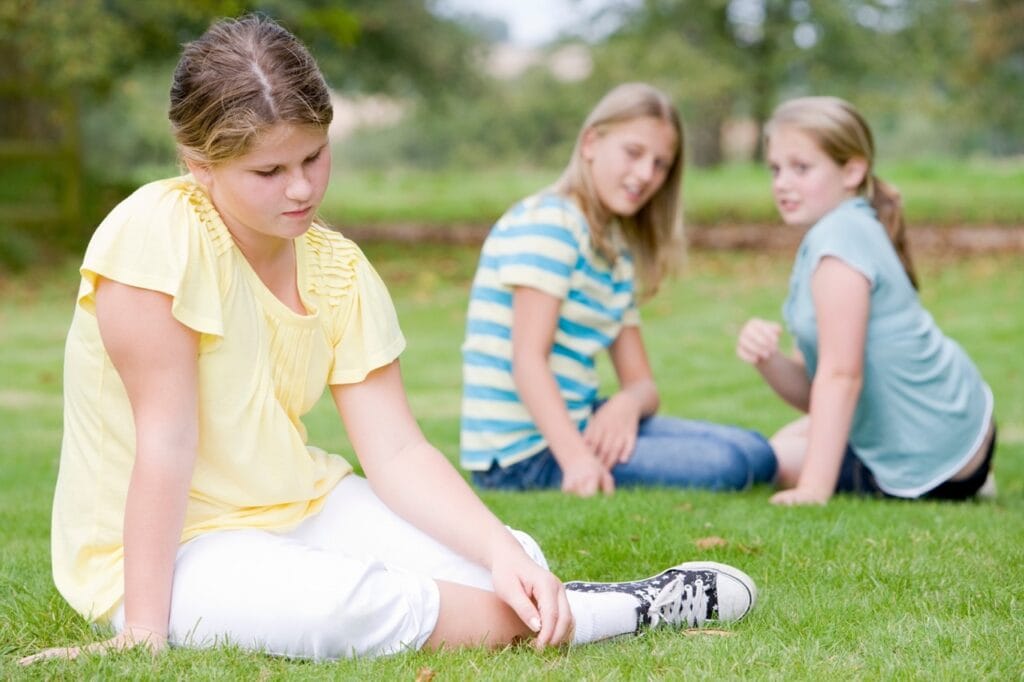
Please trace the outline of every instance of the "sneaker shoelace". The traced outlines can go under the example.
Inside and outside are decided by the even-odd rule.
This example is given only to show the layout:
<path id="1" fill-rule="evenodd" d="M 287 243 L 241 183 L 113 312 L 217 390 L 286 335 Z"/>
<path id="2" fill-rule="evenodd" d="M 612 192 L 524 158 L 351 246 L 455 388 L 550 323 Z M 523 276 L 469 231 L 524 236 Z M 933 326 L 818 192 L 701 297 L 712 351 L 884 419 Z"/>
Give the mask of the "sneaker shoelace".
<path id="1" fill-rule="evenodd" d="M 674 626 L 679 625 L 694 627 L 702 625 L 706 619 L 708 608 L 708 596 L 704 581 L 699 577 L 691 584 L 686 583 L 682 575 L 678 575 L 667 583 L 654 595 L 647 613 L 650 628 L 656 627 L 663 623 Z"/>

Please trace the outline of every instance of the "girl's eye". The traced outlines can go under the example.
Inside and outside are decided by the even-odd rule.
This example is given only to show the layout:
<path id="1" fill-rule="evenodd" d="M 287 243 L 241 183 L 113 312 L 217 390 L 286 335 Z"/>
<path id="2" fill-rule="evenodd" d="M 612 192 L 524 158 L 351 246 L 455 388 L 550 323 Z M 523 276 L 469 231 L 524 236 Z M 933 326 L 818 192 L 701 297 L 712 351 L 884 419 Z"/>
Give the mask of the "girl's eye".
<path id="1" fill-rule="evenodd" d="M 779 173 L 780 169 L 778 164 L 769 164 L 769 170 L 772 177 L 777 177 Z"/>
<path id="2" fill-rule="evenodd" d="M 275 167 L 269 170 L 258 170 L 254 171 L 258 176 L 270 178 L 279 173 L 280 167 Z"/>
<path id="3" fill-rule="evenodd" d="M 636 159 L 640 157 L 642 152 L 638 148 L 632 147 L 626 147 L 625 151 L 627 155 L 630 159 Z"/>
<path id="4" fill-rule="evenodd" d="M 659 158 L 655 160 L 655 167 L 660 171 L 667 171 L 671 166 L 671 162 L 668 160 Z"/>
<path id="5" fill-rule="evenodd" d="M 809 169 L 809 165 L 805 163 L 794 163 L 794 169 L 798 174 L 802 174 L 806 173 Z"/>
<path id="6" fill-rule="evenodd" d="M 306 159 L 305 158 L 305 163 L 309 164 L 315 162 L 321 155 L 323 150 L 322 148 L 315 153 Z"/>

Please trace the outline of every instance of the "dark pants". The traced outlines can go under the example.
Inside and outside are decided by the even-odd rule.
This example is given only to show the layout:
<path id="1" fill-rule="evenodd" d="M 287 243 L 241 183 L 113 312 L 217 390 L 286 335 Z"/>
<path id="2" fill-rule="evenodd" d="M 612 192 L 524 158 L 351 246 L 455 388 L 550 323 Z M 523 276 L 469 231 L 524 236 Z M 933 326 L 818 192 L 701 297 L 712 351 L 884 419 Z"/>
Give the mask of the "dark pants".
<path id="1" fill-rule="evenodd" d="M 993 435 L 984 459 L 980 466 L 967 479 L 954 481 L 948 480 L 922 495 L 918 499 L 963 500 L 973 497 L 984 484 L 990 471 L 996 443 L 996 432 L 993 426 Z M 865 495 L 883 496 L 898 499 L 907 499 L 885 493 L 878 485 L 872 473 L 851 447 L 847 446 L 838 481 L 836 491 Z"/>

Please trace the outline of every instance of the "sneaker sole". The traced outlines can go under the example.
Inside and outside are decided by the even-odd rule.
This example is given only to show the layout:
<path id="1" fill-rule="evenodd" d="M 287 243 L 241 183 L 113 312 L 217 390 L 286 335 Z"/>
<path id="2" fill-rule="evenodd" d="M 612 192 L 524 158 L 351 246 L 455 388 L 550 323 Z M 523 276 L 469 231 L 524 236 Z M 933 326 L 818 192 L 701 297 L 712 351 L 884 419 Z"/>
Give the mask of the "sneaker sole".
<path id="1" fill-rule="evenodd" d="M 718 606 L 718 622 L 726 622 L 737 621 L 744 617 L 753 607 L 757 598 L 757 589 L 753 580 L 744 572 L 732 566 L 716 562 L 702 561 L 682 563 L 672 568 L 683 570 L 702 570 L 714 572 L 716 576 L 716 587 Z"/>

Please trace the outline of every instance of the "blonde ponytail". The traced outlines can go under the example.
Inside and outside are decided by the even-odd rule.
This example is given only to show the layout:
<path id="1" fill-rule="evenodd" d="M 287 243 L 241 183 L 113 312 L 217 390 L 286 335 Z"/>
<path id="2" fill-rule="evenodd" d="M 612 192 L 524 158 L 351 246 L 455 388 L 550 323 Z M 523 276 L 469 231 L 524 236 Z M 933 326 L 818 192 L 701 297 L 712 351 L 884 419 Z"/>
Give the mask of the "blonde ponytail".
<path id="1" fill-rule="evenodd" d="M 892 185 L 883 181 L 875 175 L 870 175 L 867 186 L 867 196 L 879 219 L 891 240 L 906 273 L 915 289 L 920 288 L 909 250 L 906 224 L 903 212 L 901 195 L 898 189 Z"/>

